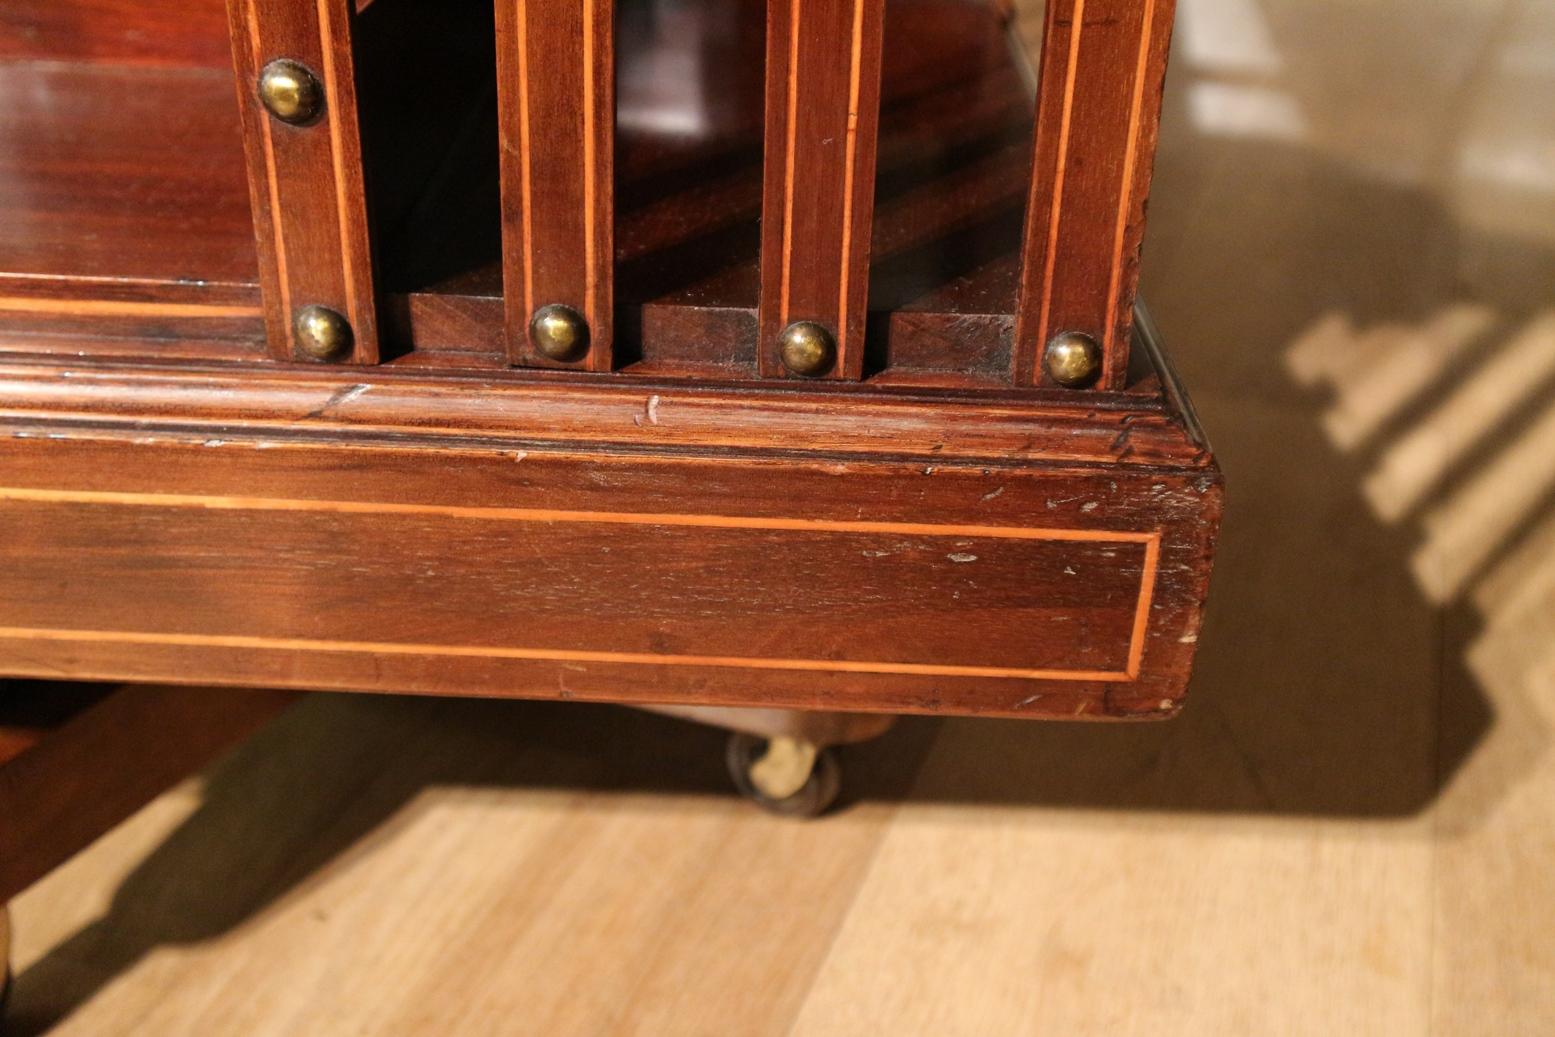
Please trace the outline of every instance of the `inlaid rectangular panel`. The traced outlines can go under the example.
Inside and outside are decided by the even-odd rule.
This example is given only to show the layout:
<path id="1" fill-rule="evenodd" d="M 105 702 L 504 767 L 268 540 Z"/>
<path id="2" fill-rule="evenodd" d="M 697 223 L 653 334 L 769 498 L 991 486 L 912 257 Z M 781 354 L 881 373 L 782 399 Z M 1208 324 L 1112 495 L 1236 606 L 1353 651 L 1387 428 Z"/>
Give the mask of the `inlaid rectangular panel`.
<path id="1" fill-rule="evenodd" d="M 879 112 L 884 3 L 879 0 L 768 0 L 763 204 L 758 358 L 764 376 L 790 375 L 782 360 L 780 337 L 787 326 L 801 321 L 817 323 L 834 339 L 835 361 L 810 375 L 856 379 L 862 374 Z"/>
<path id="2" fill-rule="evenodd" d="M 11 437 L 0 446 L 0 672 L 136 679 L 186 679 L 297 687 L 829 709 L 1054 716 L 1158 716 L 1177 710 L 1194 648 L 1219 498 L 1214 471 L 821 461 L 651 457 L 540 449 L 409 449 L 248 438 L 227 433 L 193 440 Z"/>
<path id="3" fill-rule="evenodd" d="M 1044 346 L 1057 334 L 1078 331 L 1100 345 L 1101 362 L 1095 386 L 1119 388 L 1125 380 L 1147 197 L 1152 171 L 1175 0 L 1049 0 L 1041 54 L 1034 156 L 1017 311 L 1013 377 L 1018 385 L 1056 384 L 1042 366 Z"/>
<path id="4" fill-rule="evenodd" d="M 683 666 L 1125 682 L 1136 677 L 1160 545 L 1154 533 L 671 513 L 565 511 L 167 494 L 124 494 L 0 488 L 0 558 L 6 570 L 0 625 L 93 630 L 109 637 L 184 637 L 381 651 Z M 59 556 L 83 560 L 80 578 L 60 580 Z M 37 530 L 47 531 L 48 551 L 36 552 Z"/>
<path id="5" fill-rule="evenodd" d="M 294 326 L 298 311 L 311 306 L 324 307 L 346 318 L 351 331 L 344 351 L 330 359 L 375 364 L 379 356 L 376 303 L 352 47 L 353 0 L 228 0 L 228 12 L 257 240 L 260 248 L 260 278 L 271 354 L 281 360 L 308 360 Z M 260 101 L 258 85 L 263 68 L 281 58 L 304 65 L 322 90 L 322 105 L 316 115 L 296 125 L 272 116 Z"/>
<path id="6" fill-rule="evenodd" d="M 526 366 L 562 366 L 603 372 L 612 366 L 614 237 L 613 188 L 614 107 L 614 0 L 496 0 L 498 91 L 501 149 L 503 285 L 507 352 L 511 364 Z M 587 322 L 586 342 L 572 355 L 547 355 L 528 331 L 536 311 L 546 306 L 565 306 Z"/>

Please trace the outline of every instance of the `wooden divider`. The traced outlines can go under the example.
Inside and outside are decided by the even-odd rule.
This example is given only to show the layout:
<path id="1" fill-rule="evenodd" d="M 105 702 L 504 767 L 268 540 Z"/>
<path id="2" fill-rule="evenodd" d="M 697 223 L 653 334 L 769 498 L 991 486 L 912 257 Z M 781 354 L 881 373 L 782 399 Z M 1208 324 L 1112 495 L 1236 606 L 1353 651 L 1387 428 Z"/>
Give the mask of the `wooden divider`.
<path id="1" fill-rule="evenodd" d="M 758 365 L 764 377 L 803 373 L 815 376 L 856 379 L 862 374 L 879 108 L 883 15 L 883 0 L 767 0 L 766 111 Z M 785 329 L 798 322 L 818 323 L 832 340 L 834 359 L 799 373 L 784 365 L 782 341 Z"/>
<path id="2" fill-rule="evenodd" d="M 1043 362 L 1047 343 L 1065 332 L 1082 334 L 1100 345 L 1101 359 L 1092 384 L 1101 388 L 1119 388 L 1125 379 L 1147 197 L 1153 163 L 1175 0 L 1048 0 L 1042 47 L 1032 186 L 1028 203 L 1012 375 L 1017 385 L 1056 384 Z"/>
<path id="3" fill-rule="evenodd" d="M 269 344 L 276 359 L 324 359 L 370 364 L 379 359 L 378 327 L 351 38 L 355 7 L 353 0 L 228 0 L 229 25 L 237 78 L 249 179 L 260 257 L 260 276 Z M 261 75 L 273 61 L 289 59 L 305 68 L 319 87 L 317 113 L 290 123 L 272 114 L 261 101 Z M 297 320 L 306 307 L 323 307 L 344 318 L 349 328 L 337 334 L 335 348 L 324 350 L 299 340 Z"/>
<path id="4" fill-rule="evenodd" d="M 604 372 L 612 366 L 613 276 L 614 0 L 497 0 L 497 55 L 500 114 L 505 331 L 509 362 L 525 366 L 560 366 Z M 586 335 L 574 351 L 547 346 L 530 334 L 530 323 L 540 309 L 562 305 L 586 321 Z"/>

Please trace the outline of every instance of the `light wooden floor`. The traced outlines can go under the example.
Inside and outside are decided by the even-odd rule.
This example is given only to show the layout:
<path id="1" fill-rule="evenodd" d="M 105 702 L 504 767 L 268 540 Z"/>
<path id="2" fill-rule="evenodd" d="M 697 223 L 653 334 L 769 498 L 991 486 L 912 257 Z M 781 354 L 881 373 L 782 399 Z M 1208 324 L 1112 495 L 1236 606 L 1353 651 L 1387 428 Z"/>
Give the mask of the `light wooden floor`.
<path id="1" fill-rule="evenodd" d="M 1147 259 L 1146 287 L 1229 472 L 1230 501 L 1213 605 L 1190 709 L 1171 725 L 1104 729 L 973 721 L 912 722 L 847 759 L 852 806 L 820 824 L 773 821 L 726 794 L 718 734 L 613 708 L 321 697 L 306 702 L 200 781 L 174 791 L 16 901 L 16 1029 L 74 1034 L 815 1034 L 1555 1034 L 1555 124 L 1555 6 L 1530 0 L 1184 0 Z"/>

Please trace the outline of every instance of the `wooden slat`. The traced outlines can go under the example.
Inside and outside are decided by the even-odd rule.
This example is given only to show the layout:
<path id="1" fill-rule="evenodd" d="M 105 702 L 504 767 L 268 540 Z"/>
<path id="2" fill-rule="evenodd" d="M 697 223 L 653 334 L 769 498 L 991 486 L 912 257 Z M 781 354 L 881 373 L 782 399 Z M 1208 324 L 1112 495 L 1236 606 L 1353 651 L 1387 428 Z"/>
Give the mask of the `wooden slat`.
<path id="1" fill-rule="evenodd" d="M 260 272 L 271 352 L 278 359 L 302 359 L 295 348 L 291 319 L 299 307 L 321 304 L 347 317 L 352 327 L 351 363 L 376 364 L 379 351 L 373 272 L 355 84 L 351 31 L 356 9 L 350 0 L 227 0 L 256 231 L 261 253 Z M 294 127 L 271 117 L 258 100 L 256 85 L 262 67 L 276 58 L 291 58 L 307 66 L 324 87 L 324 112 L 315 123 Z"/>
<path id="2" fill-rule="evenodd" d="M 219 753 L 252 733 L 298 697 L 292 692 L 131 685 L 84 698 L 76 688 L 13 684 L 0 687 L 0 697 L 67 698 L 73 716 L 48 718 L 46 723 L 25 722 L 9 728 L 0 709 L 0 735 L 10 731 L 15 737 L 0 741 L 0 885 L 0 904 L 67 859 L 171 785 L 199 769 Z M 30 714 L 48 715 L 49 705 L 0 701 L 0 706 L 27 707 Z"/>
<path id="3" fill-rule="evenodd" d="M 503 266 L 507 352 L 511 364 L 605 370 L 611 369 L 613 282 L 614 0 L 500 0 L 496 3 L 501 147 Z M 552 304 L 566 305 L 584 316 L 589 326 L 589 348 L 579 359 L 559 363 L 540 354 L 529 340 L 528 325 L 537 308 Z"/>
<path id="4" fill-rule="evenodd" d="M 1052 384 L 1041 368 L 1044 345 L 1059 332 L 1082 332 L 1101 344 L 1104 358 L 1098 388 L 1119 388 L 1125 378 L 1147 196 L 1152 170 L 1175 0 L 1051 0 L 1047 8 L 1042 49 L 1032 184 L 1028 205 L 1013 366 L 1017 385 Z"/>
<path id="5" fill-rule="evenodd" d="M 836 339 L 837 360 L 828 377 L 857 379 L 862 374 L 879 108 L 883 13 L 880 0 L 769 0 L 767 7 L 766 116 L 758 357 L 763 376 L 788 375 L 780 359 L 779 337 L 795 321 L 814 321 L 826 327 Z"/>

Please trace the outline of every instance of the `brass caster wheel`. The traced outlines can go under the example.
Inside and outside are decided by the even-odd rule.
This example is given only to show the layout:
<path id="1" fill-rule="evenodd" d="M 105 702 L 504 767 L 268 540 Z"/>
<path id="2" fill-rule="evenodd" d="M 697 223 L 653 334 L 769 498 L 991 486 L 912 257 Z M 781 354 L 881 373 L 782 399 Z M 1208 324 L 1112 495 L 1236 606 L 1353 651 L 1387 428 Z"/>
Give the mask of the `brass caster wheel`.
<path id="1" fill-rule="evenodd" d="M 740 732 L 732 733 L 727 743 L 726 762 L 732 781 L 741 794 L 769 812 L 783 816 L 808 818 L 821 815 L 832 805 L 840 792 L 841 770 L 835 754 L 830 750 L 799 739 L 783 736 L 766 739 Z"/>

